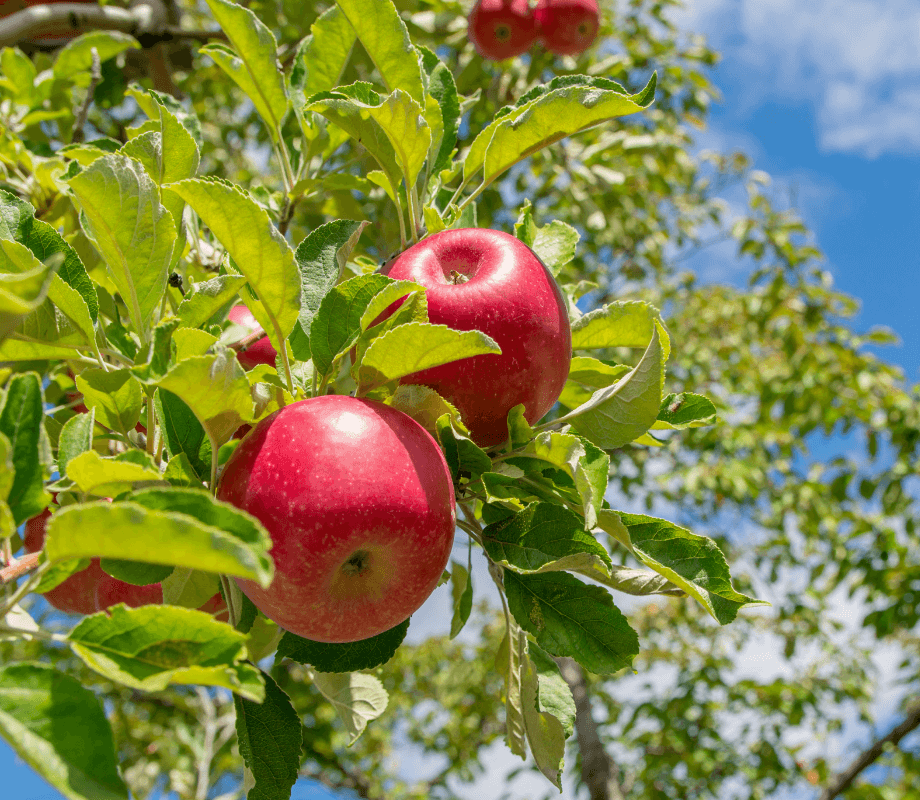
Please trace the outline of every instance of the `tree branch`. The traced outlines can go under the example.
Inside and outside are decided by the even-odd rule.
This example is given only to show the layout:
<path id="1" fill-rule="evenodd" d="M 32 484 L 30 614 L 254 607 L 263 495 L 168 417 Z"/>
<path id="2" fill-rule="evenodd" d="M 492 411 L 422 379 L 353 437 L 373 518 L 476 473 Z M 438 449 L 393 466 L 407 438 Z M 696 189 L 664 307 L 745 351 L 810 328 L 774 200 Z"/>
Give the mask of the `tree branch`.
<path id="1" fill-rule="evenodd" d="M 861 772 L 871 765 L 882 755 L 887 744 L 896 746 L 902 738 L 920 725 L 920 702 L 915 702 L 908 710 L 906 719 L 885 736 L 874 743 L 854 760 L 847 769 L 833 776 L 818 800 L 831 800 L 848 789 Z"/>
<path id="2" fill-rule="evenodd" d="M 571 688 L 576 708 L 575 730 L 581 757 L 581 780 L 588 787 L 590 800 L 625 800 L 624 792 L 619 780 L 619 770 L 606 750 L 600 738 L 597 724 L 593 717 L 587 683 L 583 670 L 572 658 L 561 657 L 555 659 L 560 668 L 561 674 Z"/>
<path id="3" fill-rule="evenodd" d="M 9 46 L 50 33 L 58 33 L 63 29 L 70 29 L 76 32 L 91 30 L 115 30 L 130 34 L 139 40 L 143 47 L 150 48 L 159 43 L 182 39 L 205 41 L 212 39 L 228 40 L 223 31 L 187 31 L 176 25 L 168 24 L 164 6 L 155 0 L 137 3 L 132 9 L 71 3 L 33 6 L 0 19 L 0 47 Z"/>
<path id="4" fill-rule="evenodd" d="M 12 582 L 25 575 L 35 571 L 39 565 L 40 552 L 25 555 L 19 559 L 0 570 L 0 585 L 5 585 Z"/>

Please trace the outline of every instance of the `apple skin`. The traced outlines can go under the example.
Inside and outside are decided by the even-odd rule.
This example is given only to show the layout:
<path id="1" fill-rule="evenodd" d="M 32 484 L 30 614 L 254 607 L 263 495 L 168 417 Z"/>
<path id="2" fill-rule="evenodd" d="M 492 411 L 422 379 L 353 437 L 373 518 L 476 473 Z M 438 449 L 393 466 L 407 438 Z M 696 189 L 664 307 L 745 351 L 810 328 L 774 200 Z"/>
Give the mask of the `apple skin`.
<path id="1" fill-rule="evenodd" d="M 70 576 L 60 584 L 43 595 L 49 604 L 57 609 L 68 613 L 86 615 L 94 613 L 98 610 L 96 606 L 96 590 L 100 581 L 107 576 L 101 568 L 99 560 L 94 558 L 88 567 Z M 51 515 L 51 511 L 47 510 L 25 522 L 23 540 L 25 551 L 32 554 L 42 549 L 45 537 L 47 522 Z"/>
<path id="2" fill-rule="evenodd" d="M 237 352 L 237 359 L 243 367 L 247 371 L 260 364 L 266 364 L 275 367 L 277 352 L 266 335 L 256 341 L 243 350 Z M 261 327 L 245 304 L 232 307 L 228 315 L 230 321 L 248 328 L 251 332 L 262 331 Z"/>
<path id="3" fill-rule="evenodd" d="M 600 25 L 599 12 L 597 0 L 538 0 L 534 12 L 539 36 L 548 50 L 558 55 L 577 55 L 587 50 L 596 38 Z"/>
<path id="4" fill-rule="evenodd" d="M 507 440 L 507 413 L 517 404 L 524 403 L 527 422 L 535 423 L 555 405 L 567 378 L 572 354 L 570 326 L 564 298 L 552 275 L 532 250 L 516 238 L 501 231 L 471 228 L 442 231 L 423 240 L 380 269 L 389 278 L 414 281 L 426 287 L 430 322 L 461 330 L 478 329 L 494 339 L 503 353 L 479 355 L 418 372 L 402 379 L 403 383 L 427 385 L 457 407 L 475 442 L 485 448 Z M 396 310 L 401 299 L 384 311 L 381 320 Z M 467 278 L 466 282 L 452 283 L 452 272 Z"/>
<path id="5" fill-rule="evenodd" d="M 456 517 L 452 479 L 441 450 L 429 433 L 409 416 L 380 402 L 329 394 L 291 403 L 258 423 L 229 458 L 218 486 L 217 497 L 257 517 L 270 533 L 276 572 L 268 590 L 251 581 L 236 579 L 241 589 L 267 617 L 296 635 L 319 642 L 350 642 L 369 638 L 398 625 L 418 609 L 435 588 L 449 559 Z"/>
<path id="6" fill-rule="evenodd" d="M 468 17 L 468 28 L 469 36 L 479 54 L 484 58 L 497 61 L 521 55 L 528 51 L 537 38 L 537 28 L 534 12 L 529 6 L 528 0 L 479 0 Z"/>

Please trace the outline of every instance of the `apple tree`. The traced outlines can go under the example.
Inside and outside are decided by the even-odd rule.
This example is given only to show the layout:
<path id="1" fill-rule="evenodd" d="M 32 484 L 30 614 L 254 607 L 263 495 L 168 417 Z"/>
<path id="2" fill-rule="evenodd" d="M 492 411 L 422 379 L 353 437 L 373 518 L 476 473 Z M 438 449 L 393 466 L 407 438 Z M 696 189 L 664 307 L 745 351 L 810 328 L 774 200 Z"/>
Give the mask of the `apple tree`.
<path id="1" fill-rule="evenodd" d="M 715 55 L 661 35 L 662 10 L 635 3 L 601 34 L 619 36 L 624 52 L 606 59 L 555 60 L 547 51 L 495 66 L 482 62 L 468 44 L 466 7 L 456 3 L 250 3 L 213 0 L 145 27 L 125 9 L 93 6 L 87 31 L 60 49 L 27 42 L 0 53 L 3 294 L 1 443 L 5 446 L 3 736 L 48 781 L 69 797 L 147 796 L 164 784 L 184 798 L 238 792 L 240 771 L 255 797 L 287 797 L 298 775 L 311 775 L 372 798 L 394 785 L 381 757 L 402 730 L 429 752 L 448 754 L 450 766 L 404 796 L 450 796 L 447 779 L 475 775 L 486 745 L 497 737 L 559 788 L 566 740 L 578 724 L 579 776 L 587 785 L 612 766 L 601 739 L 634 746 L 623 778 L 652 797 L 676 758 L 686 763 L 684 797 L 765 765 L 781 746 L 763 725 L 766 748 L 752 761 L 685 737 L 679 746 L 653 738 L 659 728 L 684 736 L 684 716 L 715 732 L 705 693 L 729 682 L 709 658 L 674 655 L 694 695 L 672 690 L 660 714 L 638 700 L 632 716 L 649 734 L 615 730 L 619 698 L 608 682 L 670 660 L 681 644 L 721 641 L 704 617 L 751 635 L 753 591 L 734 589 L 725 557 L 736 545 L 721 534 L 723 504 L 766 510 L 757 522 L 775 530 L 780 513 L 809 513 L 817 477 L 792 500 L 765 480 L 765 457 L 727 424 L 708 428 L 742 396 L 790 405 L 789 433 L 765 420 L 762 435 L 784 449 L 801 432 L 859 418 L 857 400 L 818 422 L 804 417 L 823 405 L 796 406 L 793 373 L 769 386 L 754 380 L 758 347 L 794 347 L 740 327 L 725 341 L 734 321 L 797 313 L 798 348 L 812 349 L 843 300 L 810 282 L 802 267 L 813 253 L 789 239 L 802 231 L 755 193 L 749 223 L 732 232 L 763 266 L 748 293 L 712 295 L 670 272 L 668 243 L 694 246 L 704 221 L 722 221 L 708 179 L 687 155 L 686 120 L 703 115 L 713 90 L 699 72 Z M 278 526 L 313 527 L 334 501 L 296 512 L 284 505 L 307 467 L 293 459 L 326 433 L 276 435 L 281 417 L 335 397 L 367 407 L 383 403 L 422 433 L 443 462 L 457 529 L 454 558 L 444 573 L 455 608 L 442 636 L 417 646 L 403 643 L 409 619 L 367 638 L 348 633 L 345 606 L 368 591 L 369 549 L 345 552 L 350 590 L 326 592 L 336 633 L 304 638 L 279 625 L 275 606 L 309 620 L 311 610 L 280 594 L 278 574 L 315 568 L 323 553 L 293 555 Z M 486 323 L 496 308 L 462 308 L 465 319 L 441 317 L 444 289 L 481 296 L 469 259 L 445 258 L 440 282 L 396 270 L 405 259 L 460 231 L 484 242 L 493 231 L 514 234 L 556 290 L 571 345 L 546 417 L 523 400 L 500 409 L 497 437 L 483 437 L 464 415 L 464 393 L 487 409 L 515 377 L 507 365 L 473 374 L 472 363 L 495 364 L 517 345 Z M 371 481 L 354 489 L 322 534 L 330 541 L 359 515 L 400 493 L 386 485 L 393 453 L 353 431 L 351 450 L 319 471 L 353 480 L 358 465 L 371 464 Z M 255 455 L 279 462 L 258 503 L 221 488 L 224 473 Z M 34 597 L 64 592 L 83 581 L 85 618 L 44 613 Z M 863 390 L 895 412 L 904 403 L 882 376 Z M 561 368 L 545 342 L 527 353 L 537 376 Z M 591 748 L 589 692 L 610 708 Z M 740 157 L 713 160 L 716 182 L 745 172 Z M 917 423 L 901 414 L 900 451 L 908 464 Z M 441 703 L 451 719 L 439 728 L 415 709 Z M 755 562 L 785 564 L 778 539 Z M 613 498 L 647 505 L 647 515 L 615 510 Z M 379 590 L 373 602 L 390 612 L 396 598 Z M 772 694 L 751 705 L 770 721 Z M 479 601 L 492 591 L 499 600 L 498 617 Z M 835 679 L 806 706 L 841 691 Z M 895 472 L 876 485 L 894 497 Z M 471 580 L 481 563 L 492 589 Z M 93 730 L 92 747 L 67 733 Z M 861 343 L 841 337 L 847 359 Z M 433 370 L 454 379 L 434 387 Z"/>

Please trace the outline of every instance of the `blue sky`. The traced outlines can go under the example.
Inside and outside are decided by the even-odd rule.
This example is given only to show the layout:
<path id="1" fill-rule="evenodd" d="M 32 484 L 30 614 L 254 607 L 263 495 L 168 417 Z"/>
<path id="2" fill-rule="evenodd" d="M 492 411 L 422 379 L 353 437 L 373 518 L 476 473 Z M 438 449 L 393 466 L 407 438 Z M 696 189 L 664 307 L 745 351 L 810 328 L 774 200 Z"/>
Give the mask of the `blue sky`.
<path id="1" fill-rule="evenodd" d="M 860 330 L 887 324 L 901 337 L 902 345 L 878 350 L 882 357 L 903 367 L 911 384 L 920 381 L 920 247 L 920 70 L 920 6 L 912 0 L 758 0 L 691 0 L 690 7 L 674 15 L 683 29 L 703 33 L 724 58 L 712 75 L 724 98 L 712 112 L 709 129 L 699 136 L 700 147 L 724 150 L 740 148 L 751 155 L 756 167 L 772 174 L 774 189 L 792 193 L 827 260 L 824 267 L 832 273 L 837 287 L 861 300 L 863 309 L 853 324 Z M 0 773 L 9 796 L 24 800 L 60 800 L 61 795 L 51 790 L 0 741 Z M 715 247 L 696 262 L 711 280 L 743 281 L 745 267 L 735 260 L 732 246 Z M 497 776 L 519 762 L 499 746 L 494 752 L 495 770 L 466 794 L 486 799 L 499 795 Z M 328 800 L 332 794 L 301 781 L 293 800 Z M 434 596 L 425 618 L 444 620 L 445 599 Z M 409 636 L 419 637 L 427 626 L 414 623 Z M 532 787 L 542 794 L 543 784 Z M 891 702 L 882 704 L 891 713 Z"/>

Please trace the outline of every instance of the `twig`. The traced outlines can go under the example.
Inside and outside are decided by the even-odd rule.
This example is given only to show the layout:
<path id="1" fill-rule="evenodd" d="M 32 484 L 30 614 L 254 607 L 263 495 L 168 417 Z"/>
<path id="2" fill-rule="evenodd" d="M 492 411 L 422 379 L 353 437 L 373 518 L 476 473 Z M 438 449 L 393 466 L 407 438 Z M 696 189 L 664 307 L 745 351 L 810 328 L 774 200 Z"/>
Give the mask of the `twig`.
<path id="1" fill-rule="evenodd" d="M 831 800 L 846 791 L 862 771 L 866 769 L 882 755 L 888 743 L 896 747 L 901 739 L 920 725 L 920 702 L 915 702 L 909 709 L 906 719 L 885 736 L 875 742 L 855 759 L 845 770 L 832 777 L 818 800 Z"/>
<path id="2" fill-rule="evenodd" d="M 74 123 L 71 136 L 71 142 L 78 143 L 84 141 L 84 127 L 87 119 L 89 108 L 92 102 L 96 88 L 102 79 L 101 68 L 101 62 L 97 48 L 93 47 L 91 50 L 92 64 L 91 69 L 91 80 L 85 97 L 75 117 Z"/>
<path id="3" fill-rule="evenodd" d="M 7 566 L 0 570 L 0 585 L 5 585 L 13 582 L 25 575 L 35 571 L 39 567 L 40 552 L 28 554 L 17 560 L 12 562 Z"/>

